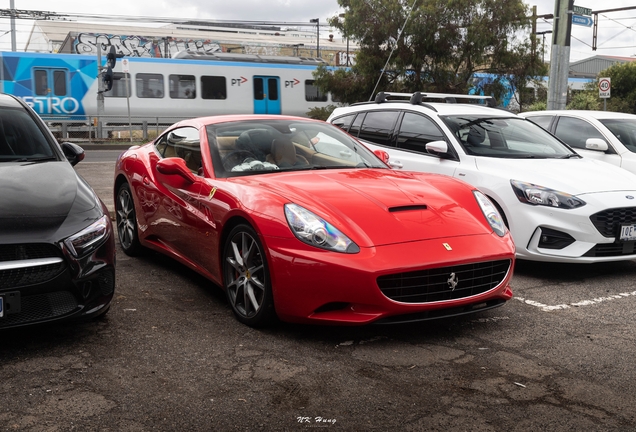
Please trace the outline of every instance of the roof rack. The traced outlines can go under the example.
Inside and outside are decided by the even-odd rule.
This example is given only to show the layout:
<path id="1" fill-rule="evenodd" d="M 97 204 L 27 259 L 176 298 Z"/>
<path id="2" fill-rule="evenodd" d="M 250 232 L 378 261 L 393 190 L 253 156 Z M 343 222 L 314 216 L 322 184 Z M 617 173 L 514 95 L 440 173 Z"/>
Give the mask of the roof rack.
<path id="1" fill-rule="evenodd" d="M 403 93 L 381 92 L 378 93 L 375 98 L 375 103 L 382 103 L 388 101 L 390 97 L 408 97 L 411 104 L 416 105 L 421 104 L 423 99 L 442 99 L 447 103 L 457 103 L 457 99 L 472 99 L 485 101 L 488 107 L 496 107 L 497 105 L 495 98 L 491 96 L 457 94 L 437 93 L 424 93 L 419 91 L 414 93 Z"/>

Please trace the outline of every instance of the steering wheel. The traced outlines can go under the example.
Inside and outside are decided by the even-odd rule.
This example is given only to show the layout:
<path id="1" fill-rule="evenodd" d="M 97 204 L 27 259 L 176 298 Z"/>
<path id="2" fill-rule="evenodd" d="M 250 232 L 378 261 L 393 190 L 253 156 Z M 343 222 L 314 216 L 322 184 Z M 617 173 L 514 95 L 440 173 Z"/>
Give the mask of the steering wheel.
<path id="1" fill-rule="evenodd" d="M 231 171 L 233 167 L 242 164 L 246 159 L 251 158 L 257 160 L 256 156 L 250 152 L 246 150 L 236 150 L 226 155 L 222 160 L 222 165 L 226 171 Z"/>

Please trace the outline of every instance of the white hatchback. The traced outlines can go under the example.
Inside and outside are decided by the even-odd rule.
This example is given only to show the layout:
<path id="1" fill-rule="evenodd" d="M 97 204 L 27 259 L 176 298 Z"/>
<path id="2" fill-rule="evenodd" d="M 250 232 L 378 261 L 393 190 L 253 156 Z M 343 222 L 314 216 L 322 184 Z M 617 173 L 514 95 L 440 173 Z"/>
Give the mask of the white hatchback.
<path id="1" fill-rule="evenodd" d="M 542 128 L 533 123 L 507 111 L 481 105 L 454 103 L 466 96 L 434 94 L 433 99 L 445 99 L 447 103 L 425 102 L 427 95 L 415 93 L 407 101 L 395 100 L 406 95 L 380 93 L 374 102 L 362 103 L 336 109 L 327 120 L 362 140 L 370 149 L 386 151 L 388 164 L 395 169 L 431 172 L 453 176 L 476 186 L 497 205 L 514 239 L 518 258 L 528 260 L 562 262 L 598 262 L 636 259 L 636 175 L 603 162 L 581 156 Z"/>
<path id="2" fill-rule="evenodd" d="M 563 110 L 553 110 L 551 111 L 537 111 L 521 113 L 520 115 L 542 126 L 584 156 L 604 161 L 636 173 L 636 115 L 609 111 Z"/>

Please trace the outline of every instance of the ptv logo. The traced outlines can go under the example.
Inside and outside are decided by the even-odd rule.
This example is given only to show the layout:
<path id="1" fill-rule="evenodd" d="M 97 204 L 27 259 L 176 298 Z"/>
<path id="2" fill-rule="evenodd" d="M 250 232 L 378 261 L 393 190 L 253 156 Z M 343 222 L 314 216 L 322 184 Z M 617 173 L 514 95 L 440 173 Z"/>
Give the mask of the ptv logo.
<path id="1" fill-rule="evenodd" d="M 242 84 L 243 84 L 248 81 L 247 78 L 241 76 L 239 79 L 232 79 L 231 81 L 231 85 L 234 86 L 239 86 Z"/>
<path id="2" fill-rule="evenodd" d="M 293 81 L 285 81 L 285 88 L 293 88 L 297 85 L 301 83 L 300 82 L 299 80 L 294 78 Z"/>

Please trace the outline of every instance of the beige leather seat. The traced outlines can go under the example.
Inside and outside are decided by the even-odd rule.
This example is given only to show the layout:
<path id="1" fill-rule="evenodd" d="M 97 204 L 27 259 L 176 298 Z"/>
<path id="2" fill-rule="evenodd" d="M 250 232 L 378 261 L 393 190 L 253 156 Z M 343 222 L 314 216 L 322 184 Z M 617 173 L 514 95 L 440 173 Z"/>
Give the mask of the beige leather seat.
<path id="1" fill-rule="evenodd" d="M 287 138 L 276 138 L 272 143 L 272 147 L 270 155 L 268 155 L 268 159 L 271 158 L 271 161 L 280 167 L 287 167 L 303 165 L 309 165 L 307 159 L 302 156 L 296 154 L 295 147 L 292 141 Z"/>

